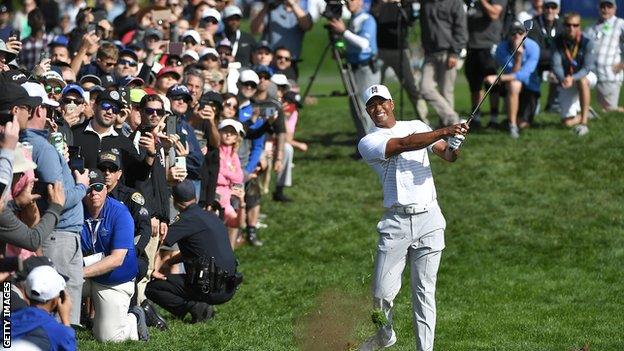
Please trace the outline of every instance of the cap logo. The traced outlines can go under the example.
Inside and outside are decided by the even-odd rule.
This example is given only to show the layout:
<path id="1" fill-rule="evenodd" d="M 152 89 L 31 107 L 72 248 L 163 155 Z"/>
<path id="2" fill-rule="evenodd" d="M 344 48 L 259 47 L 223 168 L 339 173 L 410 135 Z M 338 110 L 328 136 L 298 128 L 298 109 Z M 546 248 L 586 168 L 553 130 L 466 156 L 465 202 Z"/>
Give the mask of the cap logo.
<path id="1" fill-rule="evenodd" d="M 121 154 L 119 153 L 119 149 L 115 148 L 111 148 L 110 151 L 112 153 L 116 155 L 117 155 Z"/>
<path id="2" fill-rule="evenodd" d="M 97 173 L 94 171 L 90 171 L 89 174 L 89 178 L 91 179 L 95 179 L 97 177 Z"/>
<path id="3" fill-rule="evenodd" d="M 117 157 L 113 154 L 108 153 L 110 154 L 105 154 L 101 155 L 101 159 L 104 160 L 116 161 Z"/>
<path id="4" fill-rule="evenodd" d="M 120 98 L 119 93 L 116 91 L 111 91 L 110 93 L 110 97 L 115 100 L 119 100 Z"/>

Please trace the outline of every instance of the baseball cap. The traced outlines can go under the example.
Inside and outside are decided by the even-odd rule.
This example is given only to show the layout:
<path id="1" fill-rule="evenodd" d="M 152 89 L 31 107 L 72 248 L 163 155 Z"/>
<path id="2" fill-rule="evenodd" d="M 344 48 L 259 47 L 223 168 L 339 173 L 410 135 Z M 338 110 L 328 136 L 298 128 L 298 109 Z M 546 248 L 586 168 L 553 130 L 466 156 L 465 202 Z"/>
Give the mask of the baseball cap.
<path id="1" fill-rule="evenodd" d="M 254 71 L 259 75 L 262 73 L 266 73 L 270 76 L 268 77 L 272 76 L 273 72 L 269 66 L 263 65 L 255 65 L 253 68 Z"/>
<path id="2" fill-rule="evenodd" d="M 109 101 L 114 103 L 118 105 L 119 108 L 123 107 L 122 106 L 122 102 L 121 97 L 119 92 L 114 90 L 113 91 L 107 90 L 105 90 L 97 95 L 96 99 L 96 103 L 98 103 L 102 101 Z"/>
<path id="3" fill-rule="evenodd" d="M 80 97 L 84 98 L 84 90 L 79 85 L 75 84 L 71 83 L 73 84 L 69 84 L 64 87 L 61 93 L 64 97 L 67 93 L 74 92 L 80 95 Z"/>
<path id="4" fill-rule="evenodd" d="M 244 17 L 240 8 L 234 5 L 228 5 L 223 11 L 223 17 L 224 19 L 228 19 L 230 17 L 235 16 Z"/>
<path id="5" fill-rule="evenodd" d="M 232 44 L 230 40 L 227 38 L 223 38 L 222 40 L 217 43 L 217 47 L 227 47 L 232 48 Z"/>
<path id="6" fill-rule="evenodd" d="M 199 61 L 199 56 L 197 52 L 193 50 L 187 50 L 183 52 L 181 56 L 182 59 L 186 57 L 190 57 L 191 58 L 195 61 Z"/>
<path id="7" fill-rule="evenodd" d="M 66 286 L 65 280 L 52 266 L 46 265 L 42 265 L 37 267 L 36 267 L 29 273 L 24 282 L 24 289 L 29 299 L 32 300 L 44 303 L 60 295 L 60 292 L 64 290 Z"/>
<path id="8" fill-rule="evenodd" d="M 159 31 L 153 28 L 150 28 L 145 31 L 144 38 L 146 39 L 152 36 L 154 36 L 158 38 L 158 40 L 162 40 L 163 38 L 163 34 Z"/>
<path id="9" fill-rule="evenodd" d="M 217 104 L 220 107 L 223 101 L 222 97 L 219 93 L 212 91 L 208 91 L 201 96 L 199 103 L 200 107 L 208 104 L 213 103 Z"/>
<path id="10" fill-rule="evenodd" d="M 195 41 L 195 44 L 197 44 L 201 42 L 201 40 L 200 36 L 198 32 L 194 30 L 188 30 L 184 32 L 181 37 L 181 39 L 183 42 L 185 38 L 190 37 Z"/>
<path id="11" fill-rule="evenodd" d="M 105 184 L 105 178 L 103 174 L 99 169 L 95 168 L 89 170 L 89 184 L 90 186 L 96 184 Z"/>
<path id="12" fill-rule="evenodd" d="M 184 202 L 192 200 L 196 198 L 195 189 L 194 184 L 188 179 L 186 179 L 172 187 L 172 195 L 174 199 L 179 202 Z"/>
<path id="13" fill-rule="evenodd" d="M 365 105 L 372 98 L 376 96 L 379 96 L 387 100 L 392 100 L 391 94 L 390 93 L 387 87 L 383 85 L 372 85 L 364 91 L 363 95 L 364 97 Z"/>
<path id="14" fill-rule="evenodd" d="M 119 57 L 125 56 L 129 56 L 131 57 L 136 61 L 138 61 L 139 60 L 137 55 L 135 51 L 127 48 L 124 49 L 119 52 L 118 58 Z"/>
<path id="15" fill-rule="evenodd" d="M 58 107 L 59 103 L 49 98 L 47 94 L 43 85 L 39 83 L 33 82 L 26 82 L 21 85 L 27 92 L 29 96 L 33 97 L 37 97 L 41 98 L 43 104 L 53 107 Z"/>
<path id="16" fill-rule="evenodd" d="M 118 85 L 121 87 L 125 87 L 131 84 L 137 84 L 140 86 L 146 85 L 143 79 L 139 77 L 129 76 L 127 76 L 122 78 L 118 81 Z"/>
<path id="17" fill-rule="evenodd" d="M 59 73 L 55 71 L 47 71 L 44 76 L 44 80 L 47 82 L 55 82 L 59 84 L 64 88 L 67 84 Z"/>
<path id="18" fill-rule="evenodd" d="M 283 74 L 275 74 L 271 77 L 270 81 L 279 86 L 288 86 L 290 89 L 290 84 L 288 81 L 287 77 Z"/>
<path id="19" fill-rule="evenodd" d="M 217 22 L 220 22 L 221 20 L 221 15 L 218 10 L 211 8 L 207 8 L 202 14 L 202 21 L 211 17 L 217 20 Z"/>
<path id="20" fill-rule="evenodd" d="M 298 93 L 293 91 L 289 91 L 284 94 L 283 99 L 284 101 L 295 104 L 300 109 L 303 105 L 301 99 L 301 95 Z"/>
<path id="21" fill-rule="evenodd" d="M 32 256 L 22 261 L 22 269 L 15 272 L 16 281 L 21 282 L 25 280 L 32 270 L 40 266 L 47 266 L 54 267 L 54 265 L 50 258 L 43 256 Z M 59 273 L 66 281 L 70 280 L 66 276 Z"/>
<path id="22" fill-rule="evenodd" d="M 192 96 L 190 92 L 186 86 L 179 84 L 175 84 L 169 88 L 166 94 L 167 98 L 172 99 L 173 97 L 184 96 L 186 101 L 192 100 Z"/>
<path id="23" fill-rule="evenodd" d="M 243 70 L 240 74 L 239 81 L 242 83 L 250 82 L 254 82 L 255 84 L 259 84 L 259 79 L 258 75 L 255 71 L 248 69 L 247 70 Z"/>
<path id="24" fill-rule="evenodd" d="M 69 43 L 69 39 L 64 35 L 55 35 L 52 40 L 48 45 L 49 48 L 60 46 L 67 47 Z"/>
<path id="25" fill-rule="evenodd" d="M 138 88 L 134 88 L 130 89 L 130 100 L 132 103 L 139 104 L 144 96 L 148 94 L 147 93 L 145 90 Z"/>
<path id="26" fill-rule="evenodd" d="M 230 126 L 234 128 L 240 135 L 244 136 L 245 132 L 242 123 L 236 120 L 231 118 L 226 118 L 228 119 L 224 119 L 219 123 L 218 128 L 220 130 L 226 127 Z"/>
<path id="27" fill-rule="evenodd" d="M 37 164 L 31 160 L 26 158 L 24 153 L 24 149 L 22 143 L 17 143 L 14 154 L 13 169 L 13 174 L 19 173 L 23 173 L 27 171 L 37 169 Z"/>
<path id="28" fill-rule="evenodd" d="M 23 72 L 16 68 L 14 68 L 4 72 L 5 81 L 9 81 L 20 85 L 28 81 L 28 78 Z"/>
<path id="29" fill-rule="evenodd" d="M 261 49 L 266 49 L 271 52 L 272 52 L 272 50 L 271 46 L 268 41 L 264 40 L 263 40 L 255 47 L 254 51 Z"/>
<path id="30" fill-rule="evenodd" d="M 17 56 L 17 53 L 8 49 L 4 41 L 0 39 L 0 52 L 1 52 L 5 53 L 6 61 L 6 62 L 10 62 L 14 60 Z"/>
<path id="31" fill-rule="evenodd" d="M 115 166 L 118 171 L 121 167 L 121 161 L 119 155 L 109 151 L 105 151 L 107 152 L 103 152 L 99 155 L 97 165 L 98 167 L 106 165 L 111 165 Z"/>
<path id="32" fill-rule="evenodd" d="M 158 74 L 156 76 L 157 79 L 160 78 L 165 75 L 169 74 L 174 75 L 176 80 L 179 79 L 180 79 L 180 75 L 173 67 L 167 66 L 159 70 Z"/>
<path id="33" fill-rule="evenodd" d="M 556 4 L 558 8 L 560 5 L 560 0 L 545 0 L 544 3 L 544 5 L 549 4 Z"/>
<path id="34" fill-rule="evenodd" d="M 34 108 L 42 103 L 42 99 L 39 97 L 31 97 L 26 90 L 21 86 L 15 83 L 11 82 L 6 82 L 0 85 L 0 110 L 8 110 L 15 106 L 21 105 L 25 105 Z"/>
<path id="35" fill-rule="evenodd" d="M 98 76 L 91 74 L 86 74 L 88 75 L 84 75 L 80 78 L 79 83 L 80 84 L 88 83 L 88 82 L 92 83 L 96 85 L 102 85 L 102 81 L 101 80 Z"/>
<path id="36" fill-rule="evenodd" d="M 617 6 L 616 1 L 614 0 L 601 0 L 600 3 L 600 4 L 605 3 L 609 3 L 615 6 Z"/>
<path id="37" fill-rule="evenodd" d="M 507 34 L 510 36 L 516 33 L 523 33 L 525 32 L 525 28 L 523 24 L 522 23 L 518 21 L 514 21 L 510 26 Z"/>
<path id="38" fill-rule="evenodd" d="M 219 55 L 215 48 L 209 47 L 210 48 L 205 48 L 200 51 L 199 56 L 199 57 L 203 59 L 204 57 L 208 55 L 212 55 L 216 57 L 219 57 Z"/>

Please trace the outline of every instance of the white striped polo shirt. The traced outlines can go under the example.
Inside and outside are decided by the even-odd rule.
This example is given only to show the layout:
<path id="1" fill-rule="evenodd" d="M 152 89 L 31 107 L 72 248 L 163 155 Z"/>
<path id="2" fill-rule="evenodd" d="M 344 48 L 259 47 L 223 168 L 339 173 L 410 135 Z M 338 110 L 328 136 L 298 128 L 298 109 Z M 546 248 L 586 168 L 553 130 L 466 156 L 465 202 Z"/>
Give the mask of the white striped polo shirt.
<path id="1" fill-rule="evenodd" d="M 621 46 L 624 39 L 624 20 L 615 16 L 603 22 L 595 24 L 586 31 L 586 35 L 594 42 L 594 53 L 596 57 L 596 74 L 598 77 L 598 81 L 617 82 L 621 82 L 624 78 L 624 72 L 614 73 L 612 68 L 614 64 L 620 63 L 622 53 Z"/>
<path id="2" fill-rule="evenodd" d="M 431 145 L 427 148 L 402 153 L 389 158 L 385 157 L 386 144 L 390 139 L 406 137 L 411 134 L 428 132 L 432 129 L 421 121 L 416 120 L 412 121 L 399 121 L 391 128 L 382 128 L 374 127 L 370 133 L 360 140 L 358 147 L 360 154 L 379 176 L 383 189 L 383 207 L 388 208 L 407 205 L 427 206 L 436 199 L 436 192 L 429 161 L 427 150 L 431 151 Z"/>

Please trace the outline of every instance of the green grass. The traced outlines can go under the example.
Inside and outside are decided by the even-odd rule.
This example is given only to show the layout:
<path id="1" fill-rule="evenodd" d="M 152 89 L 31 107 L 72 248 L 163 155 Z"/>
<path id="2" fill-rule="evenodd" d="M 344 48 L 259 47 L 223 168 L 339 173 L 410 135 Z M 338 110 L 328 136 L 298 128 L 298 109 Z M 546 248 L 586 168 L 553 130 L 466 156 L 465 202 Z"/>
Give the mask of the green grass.
<path id="1" fill-rule="evenodd" d="M 581 139 L 560 125 L 556 115 L 543 114 L 537 117 L 540 127 L 523 132 L 520 140 L 513 140 L 504 132 L 474 132 L 468 138 L 459 161 L 452 165 L 432 157 L 432 164 L 440 205 L 447 220 L 446 245 L 438 277 L 436 350 L 576 350 L 587 342 L 593 350 L 624 350 L 623 321 L 624 276 L 621 267 L 624 260 L 624 214 L 621 166 L 624 162 L 624 128 L 621 114 L 610 114 L 590 123 L 590 133 Z M 355 148 L 355 135 L 345 98 L 322 98 L 317 105 L 306 107 L 301 114 L 298 138 L 311 144 L 308 153 L 296 153 L 295 186 L 287 192 L 296 202 L 285 205 L 265 200 L 263 207 L 269 227 L 260 233 L 265 245 L 260 248 L 245 247 L 236 252 L 246 279 L 232 301 L 219 307 L 215 320 L 192 326 L 169 318 L 170 332 L 151 331 L 152 339 L 149 343 L 98 344 L 85 331 L 79 334 L 80 350 L 343 350 L 355 346 L 372 332 L 370 286 L 376 240 L 375 225 L 382 214 L 381 190 L 374 172 L 364 163 L 351 160 L 348 156 Z M 391 350 L 414 350 L 409 285 L 407 278 L 397 300 L 395 317 L 398 342 Z M 341 88 L 334 63 L 328 61 L 312 93 L 322 93 Z M 311 72 L 315 54 L 327 43 L 319 25 L 307 39 L 304 72 Z M 460 73 L 456 93 L 458 111 L 468 111 L 469 105 L 466 82 Z"/>

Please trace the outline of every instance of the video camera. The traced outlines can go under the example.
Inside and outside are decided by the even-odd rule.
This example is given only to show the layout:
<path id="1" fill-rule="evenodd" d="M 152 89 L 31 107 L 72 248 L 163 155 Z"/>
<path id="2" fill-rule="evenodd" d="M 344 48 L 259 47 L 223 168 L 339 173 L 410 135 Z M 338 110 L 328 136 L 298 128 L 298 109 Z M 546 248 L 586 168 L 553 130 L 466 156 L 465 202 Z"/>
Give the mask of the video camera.
<path id="1" fill-rule="evenodd" d="M 342 17 L 342 13 L 344 2 L 343 0 L 325 0 L 326 4 L 325 10 L 321 13 L 322 16 L 330 20 L 335 19 L 339 19 Z"/>

